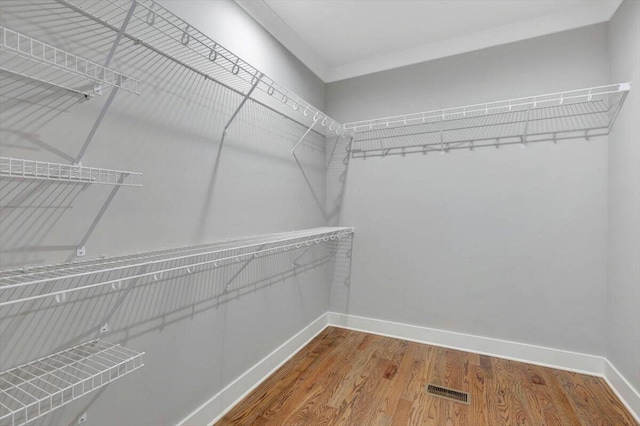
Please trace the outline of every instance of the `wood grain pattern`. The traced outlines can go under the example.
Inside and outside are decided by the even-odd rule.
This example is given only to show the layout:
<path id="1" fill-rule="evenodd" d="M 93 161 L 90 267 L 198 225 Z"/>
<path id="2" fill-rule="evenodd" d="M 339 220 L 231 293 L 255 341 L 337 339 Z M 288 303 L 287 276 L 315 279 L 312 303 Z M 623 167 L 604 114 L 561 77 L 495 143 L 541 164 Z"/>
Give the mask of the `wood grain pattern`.
<path id="1" fill-rule="evenodd" d="M 529 364 L 337 328 L 330 326 L 268 378 L 219 421 L 218 425 L 504 425 L 638 425 L 603 379 Z M 428 395 L 423 391 L 428 382 L 471 393 L 471 404 L 467 405 Z"/>

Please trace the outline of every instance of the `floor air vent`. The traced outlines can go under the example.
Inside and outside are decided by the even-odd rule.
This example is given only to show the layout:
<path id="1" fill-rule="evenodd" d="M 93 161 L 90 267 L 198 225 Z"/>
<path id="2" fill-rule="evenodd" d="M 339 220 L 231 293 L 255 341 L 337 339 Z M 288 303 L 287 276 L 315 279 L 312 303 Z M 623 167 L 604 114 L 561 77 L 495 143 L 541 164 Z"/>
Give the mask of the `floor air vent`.
<path id="1" fill-rule="evenodd" d="M 461 402 L 465 404 L 470 404 L 470 396 L 468 393 L 455 390 L 431 384 L 428 384 L 425 389 L 427 393 L 432 395 L 437 396 L 458 402 Z"/>

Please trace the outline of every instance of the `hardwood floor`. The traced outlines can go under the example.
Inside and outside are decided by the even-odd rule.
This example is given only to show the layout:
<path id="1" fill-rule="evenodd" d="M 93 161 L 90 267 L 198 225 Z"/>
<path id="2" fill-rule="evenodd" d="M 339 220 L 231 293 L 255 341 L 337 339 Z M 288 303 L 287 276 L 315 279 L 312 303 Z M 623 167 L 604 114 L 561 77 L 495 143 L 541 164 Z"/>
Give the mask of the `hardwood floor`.
<path id="1" fill-rule="evenodd" d="M 218 425 L 452 425 L 638 425 L 603 379 L 544 367 L 342 329 L 329 327 L 318 336 L 252 392 L 219 421 Z M 471 393 L 471 405 L 464 404 L 429 395 L 423 390 L 428 382 Z"/>

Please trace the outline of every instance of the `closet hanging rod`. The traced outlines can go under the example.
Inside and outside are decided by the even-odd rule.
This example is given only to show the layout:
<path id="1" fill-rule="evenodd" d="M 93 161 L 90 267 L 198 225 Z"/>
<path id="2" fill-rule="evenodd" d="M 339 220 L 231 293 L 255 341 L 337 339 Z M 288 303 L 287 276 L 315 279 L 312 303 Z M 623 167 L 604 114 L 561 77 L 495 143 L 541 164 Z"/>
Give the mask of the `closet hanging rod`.
<path id="1" fill-rule="evenodd" d="M 521 145 L 522 147 L 523 142 L 520 136 L 516 137 L 502 137 L 497 142 L 495 138 L 460 140 L 442 143 L 410 144 L 380 149 L 363 149 L 357 148 L 349 150 L 350 155 L 354 158 L 367 158 L 414 154 L 440 153 L 441 154 L 456 150 L 472 150 L 480 148 L 498 148 L 502 146 L 515 145 Z M 585 130 L 576 130 L 573 134 L 556 136 L 550 140 L 557 142 L 565 140 L 573 140 L 583 137 L 579 132 L 584 131 Z M 536 133 L 532 133 L 526 144 L 548 141 L 549 139 L 543 138 L 539 138 L 540 134 Z M 604 136 L 600 133 L 596 133 L 587 136 L 591 137 Z M 599 130 L 597 129 L 588 129 L 591 130 Z"/>
<path id="2" fill-rule="evenodd" d="M 86 95 L 99 94 L 101 90 L 101 85 L 119 88 L 132 93 L 140 94 L 139 86 L 141 82 L 127 75 L 65 51 L 0 25 L 0 33 L 2 37 L 0 45 L 2 52 L 8 55 L 3 58 L 3 66 L 8 72 L 72 91 L 79 92 L 77 88 L 72 87 L 67 81 L 71 75 L 93 82 L 96 86 L 92 93 L 81 92 Z M 54 79 L 47 73 L 48 77 L 38 76 L 42 71 L 54 69 L 63 73 Z M 56 78 L 62 81 L 55 81 Z"/>
<path id="3" fill-rule="evenodd" d="M 136 172 L 81 166 L 82 165 L 63 164 L 50 162 L 21 159 L 6 157 L 0 157 L 0 177 L 23 179 L 42 180 L 62 182 L 96 184 L 142 187 L 142 173 Z"/>
<path id="4" fill-rule="evenodd" d="M 546 107 L 557 106 L 581 102 L 589 102 L 603 98 L 609 95 L 618 94 L 622 95 L 620 106 L 630 89 L 630 83 L 627 82 L 567 91 L 478 104 L 393 116 L 345 123 L 344 128 L 346 133 L 355 134 L 374 130 L 382 130 L 386 128 L 394 128 L 425 123 L 441 122 L 455 119 L 479 117 L 489 115 L 502 114 Z"/>
<path id="5" fill-rule="evenodd" d="M 243 97 L 245 95 L 241 90 L 234 88 L 227 84 L 217 80 L 208 74 L 193 67 L 185 63 L 155 47 L 148 44 L 125 32 L 122 36 L 129 40 L 150 50 L 207 79 L 214 81 L 221 86 Z M 89 13 L 88 12 L 65 0 L 56 0 L 78 13 L 96 22 L 117 33 L 119 28 L 100 18 Z M 289 120 L 303 127 L 307 127 L 307 125 L 272 107 L 258 100 L 252 98 L 251 101 L 279 115 L 284 118 Z M 324 135 L 321 132 L 314 130 L 317 135 Z"/>
<path id="6" fill-rule="evenodd" d="M 433 134 L 441 132 L 468 130 L 515 124 L 523 124 L 527 121 L 526 110 L 512 112 L 510 117 L 503 113 L 496 113 L 473 117 L 467 117 L 455 118 L 444 121 L 408 124 L 401 127 L 392 127 L 375 130 L 369 130 L 358 133 L 358 142 L 377 141 L 392 138 Z M 528 118 L 529 123 L 553 119 L 559 120 L 591 115 L 605 112 L 604 106 L 596 101 L 589 104 L 592 108 L 584 108 L 584 104 L 571 104 L 565 105 L 565 111 L 553 116 L 551 109 L 558 107 L 545 107 L 550 110 L 545 112 L 545 108 L 538 109 L 542 114 Z M 393 132 L 398 130 L 403 130 L 403 134 Z M 580 107 L 575 111 L 573 107 Z"/>
<path id="7" fill-rule="evenodd" d="M 124 282 L 140 278 L 151 277 L 156 281 L 166 277 L 166 274 L 176 271 L 191 273 L 202 267 L 219 267 L 267 255 L 296 249 L 326 242 L 341 240 L 354 234 L 354 228 L 342 227 L 326 227 L 306 230 L 244 238 L 193 247 L 187 247 L 147 253 L 54 265 L 0 271 L 0 306 L 9 305 L 54 296 L 60 302 L 66 300 L 66 295 L 77 291 L 109 285 L 114 289 L 119 289 Z M 32 288 L 35 294 L 26 294 L 22 291 L 26 288 Z"/>
<path id="8" fill-rule="evenodd" d="M 0 372 L 0 424 L 10 426 L 21 426 L 31 422 L 40 417 L 114 381 L 144 366 L 142 359 L 144 352 L 137 352 L 117 344 L 113 344 L 100 340 L 93 340 L 5 371 Z"/>
<path id="9" fill-rule="evenodd" d="M 206 78 L 211 80 L 238 94 L 245 95 L 261 72 L 184 20 L 152 0 L 128 0 L 124 1 L 108 0 L 97 2 L 78 0 L 56 0 L 77 12 L 115 31 L 118 29 L 117 22 L 128 10 L 131 1 L 135 2 L 135 9 L 124 36 L 133 42 L 151 50 Z M 252 95 L 251 99 L 257 103 L 288 118 L 288 114 L 269 104 L 284 105 L 304 116 L 309 120 L 319 121 L 326 132 L 318 134 L 343 133 L 342 125 L 282 85 L 267 76 L 263 76 L 257 85 L 257 92 L 261 93 L 260 99 Z M 293 120 L 306 127 L 309 125 Z"/>

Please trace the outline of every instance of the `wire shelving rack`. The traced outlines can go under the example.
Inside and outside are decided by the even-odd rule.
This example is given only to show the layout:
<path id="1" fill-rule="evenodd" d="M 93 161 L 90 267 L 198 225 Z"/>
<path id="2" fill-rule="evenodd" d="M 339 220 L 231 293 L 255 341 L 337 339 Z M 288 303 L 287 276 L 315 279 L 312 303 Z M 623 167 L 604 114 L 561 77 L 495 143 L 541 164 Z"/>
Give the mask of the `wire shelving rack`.
<path id="1" fill-rule="evenodd" d="M 103 86 L 116 87 L 131 93 L 140 94 L 140 81 L 129 76 L 40 41 L 5 27 L 0 26 L 0 43 L 1 71 L 34 81 L 62 88 L 69 91 L 90 97 L 101 92 Z"/>
<path id="2" fill-rule="evenodd" d="M 56 0 L 59 2 L 115 31 L 119 29 L 133 3 L 135 7 L 123 36 L 137 45 L 143 46 L 206 78 L 214 81 L 243 96 L 249 96 L 254 101 L 282 115 L 288 116 L 292 110 L 304 126 L 314 126 L 314 130 L 327 134 L 340 134 L 344 132 L 343 126 L 336 120 L 324 113 L 307 101 L 268 76 L 181 18 L 152 0 L 108 0 L 97 2 L 90 0 Z"/>
<path id="3" fill-rule="evenodd" d="M 120 378 L 144 366 L 143 359 L 144 352 L 137 352 L 117 344 L 113 344 L 100 340 L 96 340 L 84 343 L 37 360 L 5 371 L 0 372 L 0 424 L 10 426 L 19 426 L 27 424 L 40 417 Z"/>
<path id="4" fill-rule="evenodd" d="M 527 143 L 604 135 L 609 133 L 630 89 L 629 82 L 603 86 L 459 107 L 353 122 L 344 124 L 345 131 L 353 137 L 349 150 L 353 157 L 384 156 L 392 154 L 437 151 L 444 153 L 452 149 L 473 149 L 477 147 L 521 144 L 525 148 Z"/>
<path id="5" fill-rule="evenodd" d="M 7 157 L 0 157 L 0 177 L 22 179 L 42 180 L 64 182 L 97 184 L 142 187 L 142 173 L 136 172 L 90 167 L 78 165 L 64 164 Z"/>
<path id="6" fill-rule="evenodd" d="M 170 278 L 173 273 L 193 273 L 203 269 L 221 267 L 268 255 L 306 247 L 325 242 L 340 240 L 351 236 L 354 232 L 354 228 L 344 227 L 325 227 L 229 240 L 210 244 L 130 255 L 77 262 L 0 271 L 0 307 L 54 296 L 57 302 L 65 302 L 68 294 L 99 287 L 109 286 L 116 291 L 129 281 L 146 277 L 158 281 Z"/>

